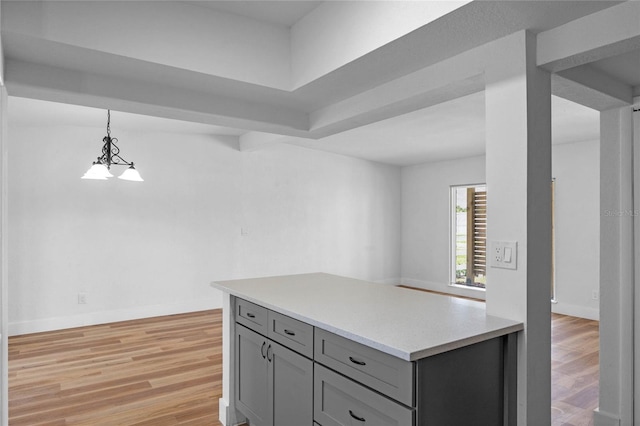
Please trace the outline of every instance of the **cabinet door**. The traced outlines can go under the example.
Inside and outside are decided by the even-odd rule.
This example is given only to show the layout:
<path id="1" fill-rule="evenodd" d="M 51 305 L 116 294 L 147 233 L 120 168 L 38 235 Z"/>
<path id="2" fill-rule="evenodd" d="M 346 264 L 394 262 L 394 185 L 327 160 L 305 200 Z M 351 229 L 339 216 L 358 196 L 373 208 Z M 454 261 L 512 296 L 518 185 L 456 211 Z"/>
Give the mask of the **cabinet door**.
<path id="1" fill-rule="evenodd" d="M 306 358 L 272 341 L 267 355 L 271 365 L 270 394 L 272 398 L 273 416 L 273 424 L 279 426 L 312 426 L 313 422 L 313 362 Z"/>
<path id="2" fill-rule="evenodd" d="M 271 425 L 272 415 L 269 394 L 270 366 L 267 357 L 267 350 L 269 343 L 266 338 L 240 325 L 236 324 L 235 383 L 235 397 L 237 409 L 245 415 L 250 421 L 251 425 Z"/>

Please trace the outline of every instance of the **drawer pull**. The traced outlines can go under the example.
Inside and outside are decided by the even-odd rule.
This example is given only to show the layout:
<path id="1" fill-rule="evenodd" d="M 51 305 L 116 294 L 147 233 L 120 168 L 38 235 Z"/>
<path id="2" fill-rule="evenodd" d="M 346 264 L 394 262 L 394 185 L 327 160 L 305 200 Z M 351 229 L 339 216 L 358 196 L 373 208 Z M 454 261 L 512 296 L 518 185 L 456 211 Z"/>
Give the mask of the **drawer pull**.
<path id="1" fill-rule="evenodd" d="M 245 315 L 247 315 L 247 317 L 251 318 L 255 318 L 255 314 L 254 314 L 250 312 L 249 312 Z"/>
<path id="2" fill-rule="evenodd" d="M 352 363 L 363 366 L 366 365 L 366 362 L 358 360 L 350 356 L 349 355 L 349 359 Z"/>
<path id="3" fill-rule="evenodd" d="M 295 336 L 295 332 L 294 332 L 290 330 L 286 329 L 285 328 L 284 333 L 290 336 Z"/>
<path id="4" fill-rule="evenodd" d="M 265 343 L 264 341 L 261 347 L 261 354 L 263 358 L 263 359 L 267 357 L 266 356 L 264 349 L 266 344 L 266 340 Z"/>
<path id="5" fill-rule="evenodd" d="M 362 417 L 360 417 L 355 414 L 354 414 L 352 410 L 349 410 L 349 412 L 350 416 L 356 420 L 360 421 L 361 422 L 366 422 L 366 419 Z"/>

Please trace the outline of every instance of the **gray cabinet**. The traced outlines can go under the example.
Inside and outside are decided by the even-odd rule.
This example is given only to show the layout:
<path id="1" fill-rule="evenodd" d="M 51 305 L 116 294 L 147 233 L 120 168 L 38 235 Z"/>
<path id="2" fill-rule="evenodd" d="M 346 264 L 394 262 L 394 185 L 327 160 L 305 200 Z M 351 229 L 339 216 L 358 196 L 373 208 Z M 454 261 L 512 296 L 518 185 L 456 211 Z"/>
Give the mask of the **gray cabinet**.
<path id="1" fill-rule="evenodd" d="M 267 310 L 261 311 L 262 307 L 257 307 L 239 299 L 237 305 L 235 335 L 235 404 L 237 409 L 246 416 L 251 426 L 311 426 L 313 422 L 313 361 L 241 324 L 240 322 L 260 331 L 267 330 Z M 294 327 L 285 320 L 286 326 L 282 326 L 283 320 L 275 321 L 277 333 L 296 340 L 304 339 L 305 333 L 304 327 Z"/>
<path id="2" fill-rule="evenodd" d="M 273 412 L 273 426 L 300 426 L 311 425 L 313 420 L 313 362 L 306 358 L 276 343 L 271 343 L 271 352 L 268 354 L 271 358 L 269 395 L 271 407 Z"/>
<path id="3" fill-rule="evenodd" d="M 414 361 L 407 361 L 241 299 L 235 299 L 235 408 L 246 416 L 251 426 L 359 426 L 364 425 L 387 426 L 494 426 L 515 424 L 516 406 L 515 334 L 501 336 Z"/>
<path id="4" fill-rule="evenodd" d="M 270 419 L 272 415 L 268 396 L 269 384 L 270 366 L 266 356 L 268 343 L 264 337 L 238 324 L 236 328 L 236 339 L 235 398 L 237 408 L 255 425 L 271 425 Z"/>

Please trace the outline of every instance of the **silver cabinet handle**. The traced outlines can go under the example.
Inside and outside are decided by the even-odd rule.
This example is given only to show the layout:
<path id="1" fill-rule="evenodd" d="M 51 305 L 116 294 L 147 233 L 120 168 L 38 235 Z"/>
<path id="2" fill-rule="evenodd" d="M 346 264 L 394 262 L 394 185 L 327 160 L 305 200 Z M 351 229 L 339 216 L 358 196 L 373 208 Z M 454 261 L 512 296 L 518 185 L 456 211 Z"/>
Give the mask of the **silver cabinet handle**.
<path id="1" fill-rule="evenodd" d="M 261 347 L 261 354 L 263 358 L 263 359 L 267 357 L 266 356 L 264 349 L 266 344 L 266 340 L 265 343 L 264 341 Z"/>
<path id="2" fill-rule="evenodd" d="M 250 312 L 249 312 L 245 315 L 247 315 L 247 317 L 251 318 L 255 318 L 255 314 L 254 314 Z"/>
<path id="3" fill-rule="evenodd" d="M 284 333 L 290 336 L 295 336 L 295 332 L 292 331 L 287 329 L 284 329 Z"/>

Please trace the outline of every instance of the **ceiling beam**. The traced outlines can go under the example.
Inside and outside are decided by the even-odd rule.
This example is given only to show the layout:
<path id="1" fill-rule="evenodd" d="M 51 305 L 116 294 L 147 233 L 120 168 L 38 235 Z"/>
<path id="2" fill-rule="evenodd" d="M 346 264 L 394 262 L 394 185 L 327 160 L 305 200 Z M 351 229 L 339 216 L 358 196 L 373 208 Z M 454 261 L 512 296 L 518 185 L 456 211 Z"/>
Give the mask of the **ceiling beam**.
<path id="1" fill-rule="evenodd" d="M 481 46 L 406 75 L 344 100 L 315 111 L 310 114 L 310 135 L 314 138 L 319 138 L 385 119 L 400 115 L 483 90 L 484 86 L 483 72 L 485 60 L 485 47 Z"/>
<path id="2" fill-rule="evenodd" d="M 554 95 L 561 97 L 597 110 L 602 111 L 631 104 L 633 101 L 633 88 L 587 65 L 563 71 L 552 75 L 552 91 Z"/>
<path id="3" fill-rule="evenodd" d="M 628 1 L 623 3 L 583 17 L 546 31 L 539 33 L 537 37 L 537 65 L 551 72 L 558 72 L 606 58 L 629 52 L 640 48 L 640 1 Z M 596 29 L 607 29 L 600 32 Z"/>
<path id="4" fill-rule="evenodd" d="M 302 136 L 306 135 L 308 127 L 308 116 L 305 112 L 277 105 L 260 103 L 203 91 L 190 90 L 143 80 L 76 70 L 72 70 L 46 65 L 13 60 L 8 60 L 6 64 L 7 86 L 10 95 L 66 103 L 114 109 L 128 112 L 245 129 Z"/>

